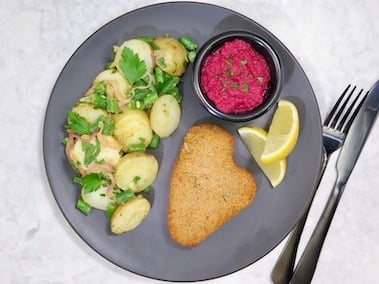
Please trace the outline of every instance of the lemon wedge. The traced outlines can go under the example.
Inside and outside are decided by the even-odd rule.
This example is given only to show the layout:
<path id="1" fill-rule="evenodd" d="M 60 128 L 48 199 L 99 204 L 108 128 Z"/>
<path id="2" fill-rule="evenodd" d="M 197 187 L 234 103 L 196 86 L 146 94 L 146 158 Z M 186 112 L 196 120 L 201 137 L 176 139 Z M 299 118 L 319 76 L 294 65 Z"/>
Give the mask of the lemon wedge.
<path id="1" fill-rule="evenodd" d="M 296 145 L 299 134 L 299 117 L 297 109 L 295 105 L 291 102 L 283 99 L 278 102 L 278 106 L 275 112 L 270 126 L 268 131 L 266 143 L 264 147 L 261 159 L 262 164 L 269 164 L 278 162 L 286 158 Z"/>
<path id="2" fill-rule="evenodd" d="M 270 164 L 263 164 L 261 161 L 261 156 L 265 147 L 267 139 L 267 132 L 263 129 L 256 127 L 250 127 L 246 126 L 238 129 L 238 132 L 242 140 L 248 149 L 250 153 L 257 163 L 274 188 L 281 183 L 285 176 L 286 170 L 286 160 L 284 159 L 274 163 Z"/>

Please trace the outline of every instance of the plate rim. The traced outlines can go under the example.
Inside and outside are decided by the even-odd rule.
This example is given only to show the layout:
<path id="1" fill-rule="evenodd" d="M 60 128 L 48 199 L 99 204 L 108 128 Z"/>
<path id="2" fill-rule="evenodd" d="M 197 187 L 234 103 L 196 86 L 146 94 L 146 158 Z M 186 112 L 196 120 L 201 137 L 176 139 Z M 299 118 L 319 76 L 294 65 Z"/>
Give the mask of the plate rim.
<path id="1" fill-rule="evenodd" d="M 143 10 L 158 7 L 169 6 L 174 4 L 178 4 L 206 6 L 222 10 L 239 17 L 259 27 L 275 39 L 297 65 L 305 79 L 308 86 L 310 88 L 315 105 L 319 120 L 320 130 L 319 137 L 321 144 L 319 156 L 320 165 L 322 161 L 322 134 L 321 127 L 322 125 L 319 105 L 312 86 L 303 68 L 296 58 L 288 48 L 278 37 L 259 23 L 245 15 L 226 7 L 220 5 L 209 3 L 205 3 L 194 1 L 173 1 L 171 2 L 161 2 L 139 7 L 135 9 L 125 12 L 98 27 L 88 36 L 81 43 L 72 53 L 64 64 L 55 80 L 53 87 L 50 92 L 49 98 L 44 113 L 42 139 L 42 149 L 44 170 L 52 195 L 62 214 L 70 226 L 83 242 L 103 258 L 124 270 L 146 278 L 163 281 L 182 282 L 193 282 L 210 280 L 220 278 L 237 272 L 250 266 L 264 257 L 277 247 L 288 235 L 296 225 L 301 216 L 296 219 L 288 232 L 276 242 L 272 248 L 268 250 L 255 260 L 234 270 L 210 277 L 206 278 L 191 280 L 172 280 L 158 277 L 154 277 L 126 268 L 103 254 L 100 249 L 96 248 L 89 242 L 83 236 L 71 222 L 61 205 L 53 188 L 53 182 L 49 173 L 46 149 L 47 140 L 46 127 L 48 116 L 48 111 L 52 103 L 53 95 L 60 80 L 67 67 L 78 52 L 91 38 L 106 27 L 111 25 L 118 20 L 134 13 L 137 13 Z M 312 201 L 312 196 L 316 188 L 317 174 L 312 184 L 312 190 L 310 190 L 310 194 L 307 198 L 308 202 L 304 204 L 302 212 L 306 211 L 305 210 Z"/>

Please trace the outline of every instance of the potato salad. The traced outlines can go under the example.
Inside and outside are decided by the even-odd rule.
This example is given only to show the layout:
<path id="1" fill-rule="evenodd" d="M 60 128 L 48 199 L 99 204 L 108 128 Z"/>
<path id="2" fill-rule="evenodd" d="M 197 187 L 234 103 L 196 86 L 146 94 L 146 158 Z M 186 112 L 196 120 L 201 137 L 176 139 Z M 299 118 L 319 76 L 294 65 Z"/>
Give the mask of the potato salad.
<path id="1" fill-rule="evenodd" d="M 114 55 L 112 61 L 94 78 L 93 83 L 67 114 L 66 135 L 64 142 L 66 155 L 76 174 L 73 179 L 80 187 L 76 208 L 88 216 L 93 208 L 105 211 L 110 219 L 111 232 L 121 234 L 136 228 L 149 214 L 151 206 L 146 196 L 152 190 L 152 186 L 159 170 L 159 163 L 150 150 L 158 148 L 162 138 L 169 137 L 180 124 L 182 95 L 178 87 L 180 76 L 184 73 L 189 62 L 193 61 L 196 54 L 197 44 L 187 36 L 176 39 L 168 35 L 156 38 L 145 36 L 127 40 L 119 46 L 114 46 Z"/>

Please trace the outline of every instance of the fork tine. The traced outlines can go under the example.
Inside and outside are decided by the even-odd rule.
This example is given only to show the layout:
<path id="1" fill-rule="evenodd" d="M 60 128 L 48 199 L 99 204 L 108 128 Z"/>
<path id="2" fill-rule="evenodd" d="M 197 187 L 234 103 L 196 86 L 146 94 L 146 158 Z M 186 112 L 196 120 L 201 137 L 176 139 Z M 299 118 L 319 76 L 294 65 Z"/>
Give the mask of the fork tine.
<path id="1" fill-rule="evenodd" d="M 347 134 L 348 131 L 359 111 L 359 110 L 366 99 L 369 92 L 370 91 L 367 91 L 361 100 L 348 121 L 343 127 L 341 130 L 343 133 Z M 362 90 L 363 92 L 363 88 L 360 93 L 361 94 Z M 355 102 L 357 100 L 356 98 Z"/>
<path id="2" fill-rule="evenodd" d="M 340 120 L 336 129 L 337 130 L 341 131 L 346 121 L 349 116 L 349 115 L 353 113 L 353 109 L 356 103 L 361 95 L 363 91 L 363 89 L 361 89 L 359 93 L 355 97 L 355 98 L 351 104 L 350 102 L 350 105 L 348 109 L 346 111 L 344 115 L 341 120 Z"/>
<path id="3" fill-rule="evenodd" d="M 340 118 L 342 114 L 342 113 L 351 97 L 354 92 L 356 88 L 356 86 L 355 85 L 347 97 L 344 101 L 342 105 L 339 109 L 337 113 L 334 117 L 329 127 L 334 128 L 336 127 L 336 125 Z"/>
<path id="4" fill-rule="evenodd" d="M 351 85 L 350 83 L 338 99 L 336 103 L 334 105 L 332 109 L 329 113 L 324 122 L 324 125 L 327 126 L 328 126 L 331 120 L 336 112 L 337 109 L 344 98 L 347 92 Z"/>

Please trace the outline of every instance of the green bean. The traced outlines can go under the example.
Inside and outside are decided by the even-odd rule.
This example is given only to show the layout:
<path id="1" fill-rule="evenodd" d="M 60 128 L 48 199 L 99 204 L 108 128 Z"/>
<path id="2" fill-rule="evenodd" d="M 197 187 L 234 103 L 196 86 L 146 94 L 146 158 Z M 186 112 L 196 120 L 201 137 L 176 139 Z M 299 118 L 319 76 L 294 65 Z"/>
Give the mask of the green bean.
<path id="1" fill-rule="evenodd" d="M 76 208 L 80 210 L 83 214 L 87 215 L 91 212 L 91 208 L 92 209 L 90 205 L 81 198 L 80 197 L 77 201 Z"/>
<path id="2" fill-rule="evenodd" d="M 180 79 L 179 77 L 171 76 L 170 76 L 168 80 L 167 80 L 160 86 L 160 90 L 159 94 L 161 95 L 166 94 L 179 83 Z"/>
<path id="3" fill-rule="evenodd" d="M 133 144 L 129 145 L 129 152 L 144 152 L 146 149 L 146 147 L 144 143 L 139 143 L 141 144 Z"/>
<path id="4" fill-rule="evenodd" d="M 181 95 L 178 87 L 175 87 L 173 88 L 167 93 L 171 95 L 180 103 L 182 99 L 182 96 Z"/>
<path id="5" fill-rule="evenodd" d="M 162 69 L 158 67 L 157 66 L 154 70 L 155 78 L 156 82 L 159 83 L 163 83 L 164 79 L 164 73 Z"/>
<path id="6" fill-rule="evenodd" d="M 197 49 L 197 45 L 192 39 L 187 36 L 182 36 L 179 40 L 187 50 L 192 51 L 196 50 Z"/>
<path id="7" fill-rule="evenodd" d="M 156 134 L 154 133 L 151 141 L 149 147 L 155 149 L 159 147 L 160 143 L 160 137 Z"/>
<path id="8" fill-rule="evenodd" d="M 120 203 L 124 202 L 129 201 L 134 198 L 135 198 L 135 195 L 133 191 L 129 189 L 127 189 L 127 190 L 116 193 L 116 198 L 118 203 Z"/>
<path id="9" fill-rule="evenodd" d="M 108 204 L 107 208 L 106 213 L 109 219 L 113 214 L 114 212 L 117 207 L 117 203 L 113 202 L 109 204 Z"/>
<path id="10" fill-rule="evenodd" d="M 133 99 L 136 100 L 142 100 L 149 94 L 149 90 L 147 89 L 135 89 L 134 92 Z"/>
<path id="11" fill-rule="evenodd" d="M 145 97 L 143 101 L 145 105 L 148 105 L 154 103 L 158 97 L 158 94 L 155 92 L 151 92 L 153 93 L 150 93 Z"/>
<path id="12" fill-rule="evenodd" d="M 130 106 L 133 110 L 134 109 L 144 110 L 146 106 L 143 100 L 138 100 L 132 99 L 131 102 Z"/>
<path id="13" fill-rule="evenodd" d="M 196 52 L 195 51 L 192 51 L 188 52 L 188 59 L 190 62 L 194 62 L 196 56 Z"/>

